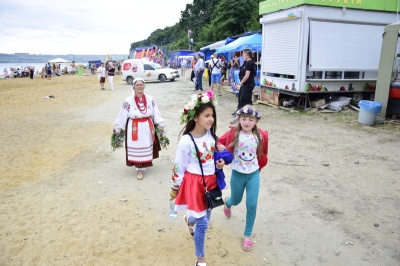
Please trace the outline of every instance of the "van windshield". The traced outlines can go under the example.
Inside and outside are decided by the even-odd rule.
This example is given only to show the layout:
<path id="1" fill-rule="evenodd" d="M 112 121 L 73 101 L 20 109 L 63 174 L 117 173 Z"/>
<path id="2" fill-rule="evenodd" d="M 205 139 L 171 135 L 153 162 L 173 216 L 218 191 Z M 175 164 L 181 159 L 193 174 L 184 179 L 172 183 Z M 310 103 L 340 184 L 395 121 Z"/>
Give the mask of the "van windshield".
<path id="1" fill-rule="evenodd" d="M 156 69 L 161 69 L 162 68 L 160 64 L 152 62 L 151 65 Z"/>

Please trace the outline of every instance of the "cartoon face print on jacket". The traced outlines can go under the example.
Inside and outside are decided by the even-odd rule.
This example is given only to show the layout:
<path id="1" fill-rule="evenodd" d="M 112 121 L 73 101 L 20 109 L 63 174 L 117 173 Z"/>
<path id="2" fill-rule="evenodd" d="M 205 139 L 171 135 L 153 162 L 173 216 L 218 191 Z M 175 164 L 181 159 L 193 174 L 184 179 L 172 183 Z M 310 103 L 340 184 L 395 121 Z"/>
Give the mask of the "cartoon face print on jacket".
<path id="1" fill-rule="evenodd" d="M 257 142 L 255 136 L 252 134 L 249 135 L 242 132 L 240 132 L 239 141 L 234 151 L 235 158 L 234 163 L 237 170 L 244 173 L 249 173 L 253 171 L 258 169 L 257 150 Z"/>

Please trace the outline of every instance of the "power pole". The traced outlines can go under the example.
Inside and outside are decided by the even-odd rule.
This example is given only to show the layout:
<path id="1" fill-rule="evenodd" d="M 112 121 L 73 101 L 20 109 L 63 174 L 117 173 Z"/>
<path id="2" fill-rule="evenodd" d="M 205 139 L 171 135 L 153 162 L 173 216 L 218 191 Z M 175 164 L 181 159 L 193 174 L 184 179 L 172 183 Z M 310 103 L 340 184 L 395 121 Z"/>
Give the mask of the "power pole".
<path id="1" fill-rule="evenodd" d="M 192 30 L 190 29 L 188 29 L 188 38 L 189 50 L 191 50 L 191 40 L 190 35 L 192 34 Z"/>

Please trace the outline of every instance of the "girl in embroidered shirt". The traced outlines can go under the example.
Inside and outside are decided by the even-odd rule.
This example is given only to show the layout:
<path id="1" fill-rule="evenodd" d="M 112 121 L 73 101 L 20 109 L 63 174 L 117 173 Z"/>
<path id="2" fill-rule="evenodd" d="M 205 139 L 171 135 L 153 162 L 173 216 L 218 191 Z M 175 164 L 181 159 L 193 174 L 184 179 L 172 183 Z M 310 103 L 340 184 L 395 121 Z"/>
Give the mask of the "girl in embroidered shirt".
<path id="1" fill-rule="evenodd" d="M 175 199 L 175 211 L 187 210 L 187 215 L 184 216 L 185 223 L 188 225 L 189 232 L 194 238 L 195 250 L 195 254 L 197 258 L 196 265 L 206 265 L 204 249 L 205 243 L 205 235 L 207 230 L 211 212 L 206 208 L 204 194 L 205 190 L 203 184 L 202 174 L 199 163 L 201 160 L 206 186 L 209 191 L 217 186 L 215 171 L 215 167 L 222 169 L 225 163 L 222 159 L 214 165 L 214 154 L 217 137 L 215 133 L 217 124 L 215 108 L 214 95 L 212 91 L 205 91 L 204 93 L 194 94 L 191 101 L 185 107 L 181 115 L 181 123 L 187 123 L 181 132 L 182 135 L 178 144 L 173 171 L 171 191 L 170 192 L 171 200 Z M 194 141 L 199 150 L 200 159 L 198 158 L 194 144 Z"/>
<path id="2" fill-rule="evenodd" d="M 246 190 L 246 224 L 244 232 L 243 251 L 251 251 L 253 243 L 251 237 L 256 214 L 258 197 L 260 182 L 260 170 L 267 164 L 268 142 L 268 132 L 257 128 L 257 123 L 261 117 L 252 105 L 247 105 L 237 111 L 238 123 L 222 136 L 218 141 L 218 150 L 226 148 L 234 154 L 234 159 L 231 165 L 232 169 L 232 173 L 230 182 L 231 186 L 231 196 L 225 200 L 224 213 L 228 218 L 231 217 L 231 207 L 239 204 L 242 199 L 245 188 Z"/>

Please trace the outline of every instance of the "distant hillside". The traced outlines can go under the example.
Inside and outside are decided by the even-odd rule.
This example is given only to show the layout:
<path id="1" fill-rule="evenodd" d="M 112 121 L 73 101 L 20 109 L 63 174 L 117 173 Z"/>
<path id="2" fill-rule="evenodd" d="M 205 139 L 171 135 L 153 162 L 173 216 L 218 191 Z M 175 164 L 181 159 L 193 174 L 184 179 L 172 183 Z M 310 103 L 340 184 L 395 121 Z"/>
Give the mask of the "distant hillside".
<path id="1" fill-rule="evenodd" d="M 105 61 L 106 59 L 106 55 L 74 55 L 70 54 L 66 55 L 56 55 L 34 54 L 22 53 L 8 54 L 0 53 L 0 63 L 43 63 L 48 61 L 59 57 L 68 60 L 78 62 L 84 62 L 96 60 L 100 60 Z M 112 58 L 115 60 L 123 60 L 128 59 L 128 55 L 117 55 L 111 54 Z"/>

